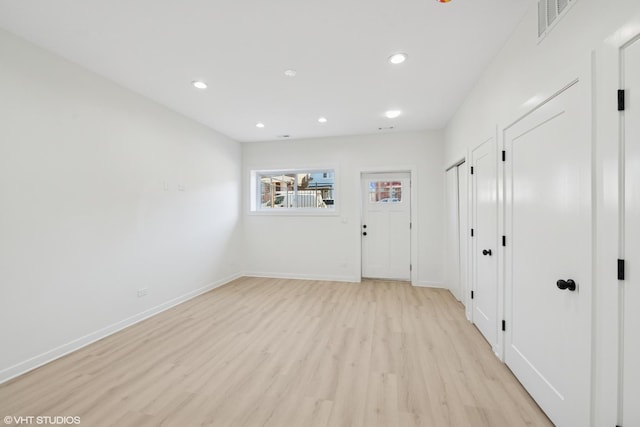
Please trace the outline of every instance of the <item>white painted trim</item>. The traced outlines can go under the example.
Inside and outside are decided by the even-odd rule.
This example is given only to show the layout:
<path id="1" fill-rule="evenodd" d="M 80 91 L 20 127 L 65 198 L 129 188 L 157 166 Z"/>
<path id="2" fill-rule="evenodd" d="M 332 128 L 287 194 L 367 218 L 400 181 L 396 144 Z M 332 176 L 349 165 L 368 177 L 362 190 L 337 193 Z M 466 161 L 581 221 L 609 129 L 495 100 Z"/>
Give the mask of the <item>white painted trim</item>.
<path id="1" fill-rule="evenodd" d="M 473 324 L 473 314 L 472 307 L 473 301 L 471 298 L 471 292 L 473 289 L 473 254 L 472 247 L 473 241 L 470 235 L 470 230 L 474 227 L 473 220 L 473 206 L 472 181 L 470 173 L 470 169 L 472 162 L 472 147 L 468 147 L 465 154 L 464 172 L 466 176 L 467 206 L 466 213 L 466 223 L 467 229 L 465 233 L 465 240 L 466 244 L 464 250 L 466 250 L 467 263 L 466 268 L 466 280 L 463 298 L 465 309 L 465 314 L 468 321 Z"/>
<path id="2" fill-rule="evenodd" d="M 356 276 L 347 276 L 325 275 L 302 274 L 286 273 L 249 272 L 244 272 L 246 273 L 242 276 L 249 277 L 283 279 L 312 280 L 342 282 L 347 282 L 360 283 L 361 281 L 360 277 Z"/>
<path id="3" fill-rule="evenodd" d="M 627 170 L 632 169 L 626 149 L 630 142 L 626 138 L 627 123 L 631 118 L 628 114 L 629 99 L 627 97 L 625 110 L 618 112 L 618 199 L 617 203 L 618 219 L 618 259 L 628 260 L 627 256 L 633 259 L 634 253 L 627 253 L 628 246 L 627 239 L 627 222 L 628 211 L 627 207 L 628 195 Z M 626 358 L 625 345 L 628 331 L 634 327 L 626 324 L 626 312 L 630 309 L 624 289 L 632 284 L 633 277 L 626 277 L 627 283 L 623 282 L 618 286 L 617 329 L 618 340 L 617 353 L 617 425 L 624 425 L 629 403 L 625 395 L 625 381 L 632 383 L 638 380 L 631 380 L 631 376 L 625 371 L 630 363 Z M 628 86 L 626 63 L 627 49 L 636 43 L 640 43 L 640 34 L 636 33 L 617 48 L 618 88 L 627 91 L 634 89 Z M 593 260 L 597 262 L 597 249 L 593 255 Z M 594 220 L 594 236 L 597 230 Z M 597 221 L 597 211 L 594 211 L 594 215 Z M 595 368 L 592 376 L 595 380 Z M 594 297 L 594 313 L 596 299 Z M 626 345 L 633 346 L 632 342 Z"/>
<path id="4" fill-rule="evenodd" d="M 273 216 L 306 217 L 336 217 L 341 215 L 336 209 L 330 208 L 283 208 L 281 209 L 275 209 L 271 211 L 264 210 L 260 211 L 251 211 L 247 213 L 247 215 L 254 216 Z"/>
<path id="5" fill-rule="evenodd" d="M 1 384 L 76 351 L 97 341 L 114 334 L 128 327 L 154 316 L 162 312 L 196 297 L 230 282 L 243 276 L 242 274 L 237 273 L 175 298 L 149 309 L 91 333 L 38 355 L 5 369 L 0 372 L 0 384 Z"/>
<path id="6" fill-rule="evenodd" d="M 431 288 L 448 289 L 448 288 L 444 283 L 440 282 L 435 282 L 427 281 L 421 280 L 423 281 L 417 281 L 412 283 L 412 286 L 417 287 Z"/>
<path id="7" fill-rule="evenodd" d="M 507 206 L 506 202 L 507 192 L 507 177 L 506 160 L 502 162 L 502 150 L 508 156 L 506 152 L 505 132 L 500 130 L 499 125 L 495 124 L 496 146 L 496 153 L 498 157 L 498 162 L 496 170 L 497 194 L 498 199 L 497 212 L 497 216 L 498 222 L 496 230 L 498 234 L 498 246 L 496 247 L 497 265 L 497 281 L 498 293 L 497 316 L 498 329 L 496 345 L 493 349 L 496 356 L 501 362 L 505 363 L 505 355 L 506 331 L 502 331 L 501 322 L 506 320 L 506 304 L 505 300 L 506 272 L 506 246 L 502 246 L 501 238 L 505 235 L 506 243 L 510 244 L 513 239 L 513 235 L 507 236 L 507 232 L 505 219 L 507 214 Z"/>

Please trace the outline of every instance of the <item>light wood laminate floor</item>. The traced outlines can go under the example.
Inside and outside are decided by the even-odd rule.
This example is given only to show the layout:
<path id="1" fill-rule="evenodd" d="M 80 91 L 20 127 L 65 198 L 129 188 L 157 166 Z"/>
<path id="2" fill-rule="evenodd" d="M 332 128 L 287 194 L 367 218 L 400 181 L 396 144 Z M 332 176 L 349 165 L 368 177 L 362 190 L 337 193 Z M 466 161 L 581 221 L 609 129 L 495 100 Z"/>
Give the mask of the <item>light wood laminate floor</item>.
<path id="1" fill-rule="evenodd" d="M 484 338 L 464 317 L 463 307 L 446 290 L 415 288 L 406 283 L 379 281 L 348 283 L 251 278 L 242 278 L 169 310 L 0 386 L 0 420 L 6 416 L 80 416 L 82 426 L 235 426 L 338 427 L 448 426 L 491 427 L 545 426 L 552 425 L 512 374 L 492 353 Z"/>

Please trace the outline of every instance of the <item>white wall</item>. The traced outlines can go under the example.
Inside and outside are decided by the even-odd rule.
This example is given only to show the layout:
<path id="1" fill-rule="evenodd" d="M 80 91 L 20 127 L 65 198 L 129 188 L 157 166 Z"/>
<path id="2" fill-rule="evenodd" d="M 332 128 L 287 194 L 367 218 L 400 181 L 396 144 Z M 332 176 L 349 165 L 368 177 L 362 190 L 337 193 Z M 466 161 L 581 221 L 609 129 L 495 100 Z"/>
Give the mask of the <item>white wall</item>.
<path id="1" fill-rule="evenodd" d="M 495 58 L 446 129 L 445 166 L 467 155 L 474 146 L 495 133 L 496 125 L 500 133 L 506 126 L 576 77 L 593 83 L 594 105 L 585 105 L 584 109 L 591 109 L 594 114 L 593 123 L 576 123 L 576 126 L 592 126 L 594 142 L 594 182 L 596 206 L 594 241 L 595 253 L 594 274 L 594 288 L 593 407 L 592 426 L 616 425 L 617 400 L 617 347 L 618 285 L 615 274 L 615 261 L 618 255 L 617 202 L 617 151 L 618 135 L 615 91 L 618 87 L 617 48 L 640 31 L 640 3 L 636 0 L 617 0 L 609 3 L 596 0 L 578 0 L 572 9 L 540 44 L 537 40 L 537 11 L 534 5 L 499 55 Z"/>
<path id="2" fill-rule="evenodd" d="M 441 132 L 419 132 L 415 133 L 402 133 L 243 144 L 244 187 L 246 191 L 244 212 L 246 272 L 251 275 L 354 281 L 360 281 L 360 171 L 415 170 L 414 187 L 417 200 L 413 199 L 417 240 L 412 253 L 418 263 L 413 265 L 417 273 L 413 281 L 415 285 L 432 286 L 443 286 L 443 259 L 442 250 L 444 231 L 443 137 Z M 262 169 L 320 168 L 335 167 L 337 174 L 337 201 L 339 213 L 334 216 L 293 216 L 253 214 L 249 212 L 249 170 Z"/>
<path id="3" fill-rule="evenodd" d="M 240 250 L 242 244 L 240 206 L 241 148 L 238 143 L 5 32 L 0 32 L 0 333 L 0 382 L 207 289 L 225 282 L 241 273 Z M 148 288 L 148 296 L 137 298 L 137 289 Z"/>

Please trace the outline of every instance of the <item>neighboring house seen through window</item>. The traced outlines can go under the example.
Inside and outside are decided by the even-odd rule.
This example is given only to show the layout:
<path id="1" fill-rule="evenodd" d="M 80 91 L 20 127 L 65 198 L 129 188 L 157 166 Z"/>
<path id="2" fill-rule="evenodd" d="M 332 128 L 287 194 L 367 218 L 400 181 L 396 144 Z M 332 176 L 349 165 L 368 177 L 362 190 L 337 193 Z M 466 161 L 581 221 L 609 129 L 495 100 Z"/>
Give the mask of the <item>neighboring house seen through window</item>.
<path id="1" fill-rule="evenodd" d="M 252 171 L 254 182 L 255 209 L 253 205 L 251 210 L 267 211 L 279 209 L 299 210 L 334 209 L 335 175 L 334 170 L 287 170 L 285 171 Z"/>

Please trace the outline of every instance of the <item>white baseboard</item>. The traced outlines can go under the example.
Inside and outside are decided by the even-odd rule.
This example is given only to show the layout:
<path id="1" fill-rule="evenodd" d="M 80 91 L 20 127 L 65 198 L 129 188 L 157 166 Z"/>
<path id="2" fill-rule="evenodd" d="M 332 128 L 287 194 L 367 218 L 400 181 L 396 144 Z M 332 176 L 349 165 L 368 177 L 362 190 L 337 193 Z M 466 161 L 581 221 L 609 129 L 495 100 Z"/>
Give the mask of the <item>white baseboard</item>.
<path id="1" fill-rule="evenodd" d="M 217 281 L 173 299 L 118 322 L 43 353 L 0 371 L 0 384 L 1 384 L 14 378 L 62 357 L 128 327 L 158 314 L 164 311 L 232 281 L 243 276 L 239 273 Z"/>
<path id="2" fill-rule="evenodd" d="M 415 287 L 419 287 L 434 288 L 449 289 L 441 282 L 419 281 L 418 281 L 411 283 Z"/>
<path id="3" fill-rule="evenodd" d="M 354 276 L 346 276 L 324 275 L 295 274 L 285 273 L 274 273 L 252 272 L 245 272 L 244 276 L 249 277 L 284 279 L 311 280 L 329 281 L 346 282 L 361 282 L 360 277 Z"/>

